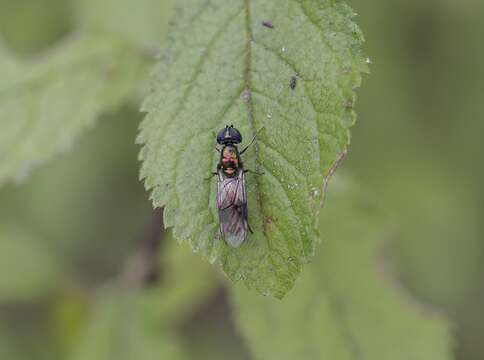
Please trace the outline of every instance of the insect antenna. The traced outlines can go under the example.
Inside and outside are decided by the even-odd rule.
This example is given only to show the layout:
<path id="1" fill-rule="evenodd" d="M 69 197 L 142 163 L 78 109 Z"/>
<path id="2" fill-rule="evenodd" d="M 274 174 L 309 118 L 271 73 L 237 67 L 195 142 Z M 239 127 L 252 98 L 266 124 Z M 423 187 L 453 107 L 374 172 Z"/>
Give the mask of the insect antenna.
<path id="1" fill-rule="evenodd" d="M 253 144 L 256 139 L 256 138 L 260 132 L 264 129 L 264 126 L 262 126 L 257 132 L 254 136 L 249 144 L 244 148 L 240 151 L 240 155 L 241 155 Z"/>

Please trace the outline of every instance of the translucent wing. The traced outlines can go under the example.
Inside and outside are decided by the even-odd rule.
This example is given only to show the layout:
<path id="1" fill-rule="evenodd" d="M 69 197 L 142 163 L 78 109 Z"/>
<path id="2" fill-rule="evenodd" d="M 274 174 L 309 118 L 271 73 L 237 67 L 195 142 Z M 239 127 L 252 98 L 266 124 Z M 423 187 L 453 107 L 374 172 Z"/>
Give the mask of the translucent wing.
<path id="1" fill-rule="evenodd" d="M 218 173 L 218 182 L 217 205 L 219 215 L 220 229 L 223 238 L 231 247 L 239 247 L 247 237 L 248 225 L 247 197 L 246 196 L 244 172 L 241 168 L 235 177 L 227 177 L 221 169 Z"/>

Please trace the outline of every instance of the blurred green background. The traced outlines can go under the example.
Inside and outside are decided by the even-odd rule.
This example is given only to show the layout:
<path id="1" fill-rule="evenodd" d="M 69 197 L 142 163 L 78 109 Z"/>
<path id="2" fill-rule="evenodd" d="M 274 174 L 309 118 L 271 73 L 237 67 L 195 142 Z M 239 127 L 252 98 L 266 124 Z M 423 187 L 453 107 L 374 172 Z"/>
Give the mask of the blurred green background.
<path id="1" fill-rule="evenodd" d="M 153 230 L 160 221 L 160 214 L 153 211 L 138 176 L 137 147 L 134 142 L 140 118 L 137 101 L 132 101 L 115 112 L 103 115 L 96 128 L 88 131 L 69 153 L 36 170 L 26 183 L 0 187 L 0 359 L 92 359 L 88 354 L 92 349 L 107 352 L 100 339 L 108 332 L 122 327 L 119 322 L 128 321 L 133 333 L 115 332 L 110 341 L 125 345 L 143 333 L 137 321 L 148 321 L 157 337 L 142 337 L 142 352 L 162 346 L 169 360 L 182 348 L 191 359 L 250 359 L 248 347 L 237 330 L 225 283 L 219 279 L 218 273 L 185 250 L 183 261 L 176 263 L 180 251 L 168 233 L 162 233 L 161 263 L 148 278 L 163 286 L 150 287 L 141 298 L 117 289 L 137 281 L 129 278 L 150 239 L 159 235 Z M 353 0 L 349 3 L 359 14 L 358 21 L 366 36 L 366 50 L 373 62 L 371 75 L 366 77 L 357 104 L 359 119 L 352 133 L 352 145 L 342 171 L 382 205 L 395 225 L 391 233 L 389 254 L 400 279 L 414 297 L 448 314 L 455 338 L 453 348 L 457 359 L 482 359 L 484 352 L 484 228 L 483 152 L 482 139 L 484 123 L 479 112 L 483 100 L 484 58 L 484 3 L 476 0 L 453 1 L 379 0 L 359 3 Z M 0 0 L 0 33 L 10 48 L 28 60 L 77 30 L 76 6 L 68 0 Z M 155 309 L 159 321 L 132 313 L 140 301 Z M 121 347 L 117 355 L 97 355 L 99 359 L 121 358 L 135 359 Z"/>

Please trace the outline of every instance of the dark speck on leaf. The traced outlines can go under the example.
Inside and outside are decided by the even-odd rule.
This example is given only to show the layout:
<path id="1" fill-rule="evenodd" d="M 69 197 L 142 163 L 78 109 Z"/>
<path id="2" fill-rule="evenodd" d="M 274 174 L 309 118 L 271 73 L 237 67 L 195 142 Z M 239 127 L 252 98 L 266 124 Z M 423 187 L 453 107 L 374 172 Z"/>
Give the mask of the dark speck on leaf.
<path id="1" fill-rule="evenodd" d="M 271 22 L 273 21 L 267 20 L 266 20 L 262 22 L 262 25 L 268 28 L 273 29 L 274 27 L 273 23 Z"/>
<path id="2" fill-rule="evenodd" d="M 295 90 L 297 83 L 297 78 L 296 76 L 292 76 L 290 80 L 290 88 L 293 90 Z"/>

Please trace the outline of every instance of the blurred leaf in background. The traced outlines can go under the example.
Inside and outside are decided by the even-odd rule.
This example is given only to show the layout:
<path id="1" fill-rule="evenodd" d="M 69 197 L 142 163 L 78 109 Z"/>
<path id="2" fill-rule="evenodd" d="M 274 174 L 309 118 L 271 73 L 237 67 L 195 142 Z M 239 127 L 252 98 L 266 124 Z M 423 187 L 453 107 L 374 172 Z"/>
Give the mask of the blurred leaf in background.
<path id="1" fill-rule="evenodd" d="M 48 47 L 58 42 L 75 30 L 75 15 L 72 11 L 73 2 L 70 0 L 44 0 L 40 1 L 26 0 L 11 1 L 5 0 L 1 0 L 0 23 L 1 38 L 22 58 L 30 57 L 44 50 Z"/>
<path id="2" fill-rule="evenodd" d="M 80 338 L 80 345 L 69 359 L 78 360 L 143 359 L 149 360 L 153 359 L 184 359 L 182 347 L 177 339 L 169 334 L 166 329 L 160 328 L 151 316 L 150 310 L 146 309 L 139 294 L 130 292 L 123 292 L 110 289 L 107 294 L 98 294 L 94 310 L 91 315 L 87 328 Z"/>
<path id="3" fill-rule="evenodd" d="M 156 3 L 151 0 L 141 6 L 138 2 L 126 1 L 124 5 L 117 2 L 92 2 L 80 1 L 75 9 L 80 9 L 79 23 L 75 28 L 76 35 L 69 34 L 47 50 L 43 49 L 41 55 L 30 56 L 28 61 L 21 59 L 6 48 L 6 44 L 0 44 L 0 58 L 5 65 L 0 68 L 0 76 L 3 80 L 0 86 L 0 124 L 2 128 L 0 135 L 0 184 L 11 179 L 23 180 L 33 168 L 46 161 L 58 152 L 65 151 L 81 133 L 91 126 L 102 113 L 116 108 L 138 91 L 147 76 L 148 70 L 161 43 L 170 10 L 167 2 L 158 2 L 156 9 L 151 7 Z M 28 18 L 31 13 L 19 5 L 8 10 L 18 14 L 19 21 Z M 5 30 L 8 44 L 8 34 L 15 40 L 14 23 L 7 23 Z M 126 24 L 118 22 L 129 18 L 135 21 L 129 31 L 118 31 L 125 28 Z M 147 22 L 145 17 L 157 15 L 157 22 Z M 132 37 L 133 29 L 139 29 L 139 37 Z M 103 20 L 115 16 L 116 21 L 107 23 Z M 141 24 L 157 25 L 153 28 L 147 28 Z M 64 11 L 69 10 L 61 6 Z"/>
<path id="4" fill-rule="evenodd" d="M 144 283 L 132 283 L 141 280 L 128 273 L 117 284 L 99 290 L 91 310 L 90 319 L 80 337 L 71 359 L 76 360 L 144 359 L 186 359 L 186 351 L 182 345 L 176 324 L 183 323 L 191 309 L 204 302 L 216 284 L 216 280 L 209 265 L 189 254 L 187 248 L 180 246 L 171 238 L 164 252 L 164 258 L 161 262 L 164 266 L 162 272 L 163 279 L 160 286 L 143 290 L 140 286 Z M 128 271 L 137 271 L 136 267 L 128 267 Z"/>
<path id="5" fill-rule="evenodd" d="M 413 303 L 390 283 L 390 276 L 383 277 L 382 251 L 384 243 L 393 231 L 387 217 L 375 204 L 367 192 L 338 177 L 332 185 L 321 224 L 321 232 L 326 240 L 323 249 L 318 251 L 314 262 L 285 301 L 278 302 L 258 296 L 241 289 L 233 292 L 239 321 L 256 359 L 400 359 L 404 360 L 451 359 L 449 325 L 443 320 Z"/>
<path id="6" fill-rule="evenodd" d="M 32 301 L 46 296 L 62 282 L 63 267 L 56 251 L 45 245 L 43 241 L 37 234 L 33 234 L 23 229 L 21 224 L 9 224 L 3 223 L 0 228 L 0 302 Z"/>
<path id="7" fill-rule="evenodd" d="M 386 1 L 380 0 L 369 3 L 353 2 L 360 15 L 359 21 L 367 36 L 367 51 L 373 58 L 372 73 L 359 97 L 358 105 L 360 121 L 353 134 L 352 150 L 345 166 L 359 182 L 366 185 L 380 200 L 395 218 L 397 239 L 392 244 L 391 254 L 398 266 L 400 277 L 416 297 L 445 309 L 455 323 L 457 359 L 476 360 L 483 358 L 484 317 L 479 309 L 484 300 L 484 228 L 481 223 L 484 215 L 482 182 L 484 163 L 478 159 L 483 152 L 482 134 L 484 130 L 484 124 L 479 113 L 482 104 L 484 68 L 479 60 L 484 54 L 484 44 L 481 40 L 484 3 L 474 1 L 452 2 Z M 392 18 L 387 14 L 400 14 Z"/>
<path id="8" fill-rule="evenodd" d="M 173 15 L 174 11 L 174 2 L 169 0 L 105 0 L 101 1 L 91 0 L 70 0 L 74 1 L 76 10 L 75 15 L 82 28 L 89 29 L 96 33 L 107 33 L 116 36 L 146 52 L 157 54 L 162 43 L 166 35 L 167 26 Z"/>
<path id="9" fill-rule="evenodd" d="M 55 53 L 31 63 L 26 63 L 12 57 L 8 53 L 3 55 L 12 66 L 2 67 L 0 77 L 8 79 L 0 84 L 0 125 L 2 129 L 0 136 L 0 184 L 11 179 L 24 180 L 33 168 L 46 161 L 56 153 L 68 149 L 78 135 L 90 127 L 101 113 L 114 108 L 124 101 L 144 73 L 142 58 L 131 56 L 130 48 L 114 39 L 82 35 L 53 50 Z"/>

